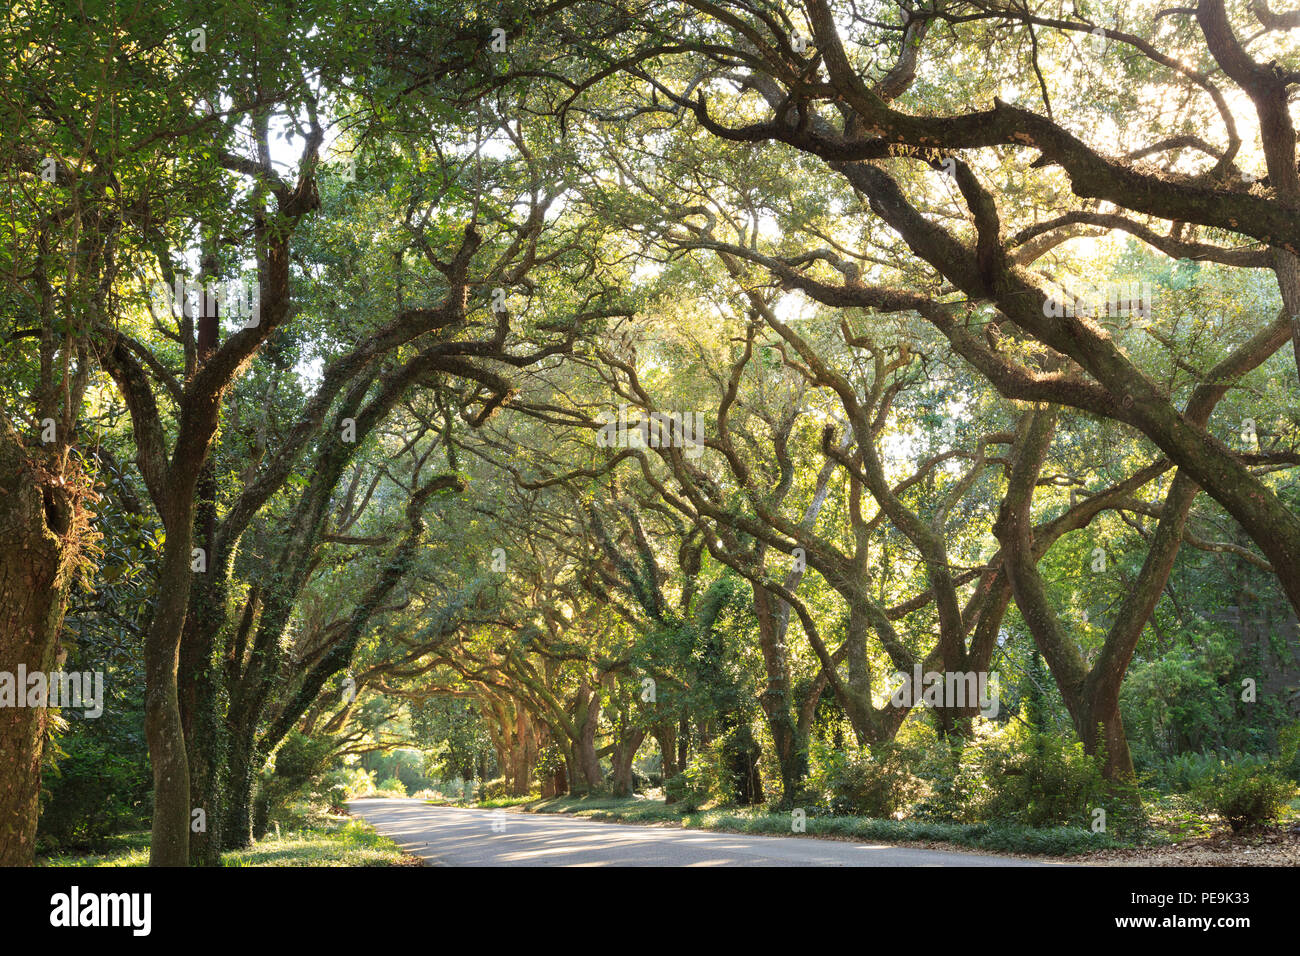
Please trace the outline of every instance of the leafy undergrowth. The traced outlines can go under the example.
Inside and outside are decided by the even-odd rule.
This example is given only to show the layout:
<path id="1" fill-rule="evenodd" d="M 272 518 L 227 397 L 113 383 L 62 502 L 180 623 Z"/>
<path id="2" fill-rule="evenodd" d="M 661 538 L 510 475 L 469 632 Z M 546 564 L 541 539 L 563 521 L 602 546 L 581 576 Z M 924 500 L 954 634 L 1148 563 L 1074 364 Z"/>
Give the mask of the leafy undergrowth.
<path id="1" fill-rule="evenodd" d="M 1278 824 L 1258 826 L 1234 834 L 1220 818 L 1207 814 L 1186 794 L 1150 795 L 1144 806 L 1152 828 L 1163 840 L 1148 840 L 1145 845 L 1119 847 L 1090 854 L 1086 862 L 1110 865 L 1146 866 L 1300 866 L 1300 798 L 1293 799 L 1282 813 Z"/>
<path id="2" fill-rule="evenodd" d="M 434 805 L 459 805 L 490 809 L 526 806 L 536 803 L 558 803 L 563 801 L 539 801 L 535 795 L 487 799 L 480 801 L 432 800 L 426 801 Z M 626 803 L 631 801 L 611 801 L 615 803 Z M 583 805 L 590 805 L 592 801 L 588 801 Z M 563 798 L 573 801 L 577 798 Z"/>
<path id="3" fill-rule="evenodd" d="M 805 836 L 903 843 L 946 844 L 989 852 L 1054 856 L 1068 856 L 1131 846 L 1132 841 L 1118 839 L 1108 833 L 1094 833 L 1087 829 L 1064 827 L 1038 828 L 1005 823 L 967 824 L 935 821 L 879 819 L 869 817 L 820 815 L 809 812 L 805 820 Z M 530 812 L 567 814 L 602 821 L 647 824 L 670 824 L 688 828 L 761 835 L 792 836 L 792 813 L 762 809 L 719 808 L 685 812 L 656 799 L 595 797 L 542 800 L 523 797 L 481 802 L 478 806 L 488 808 L 514 807 Z M 1162 843 L 1166 838 L 1157 833 L 1150 839 Z"/>
<path id="4" fill-rule="evenodd" d="M 309 828 L 268 836 L 246 849 L 226 852 L 222 856 L 222 865 L 227 867 L 274 866 L 351 867 L 420 865 L 418 859 L 404 854 L 393 841 L 376 833 L 361 820 L 320 815 Z M 38 860 L 39 865 L 58 866 L 128 867 L 148 865 L 149 833 L 139 832 L 112 837 L 106 853 L 94 855 L 51 855 Z"/>
<path id="5" fill-rule="evenodd" d="M 1207 814 L 1186 794 L 1153 794 L 1144 799 L 1144 807 L 1153 829 L 1168 835 L 1169 839 L 1178 841 L 1208 837 L 1223 828 L 1221 821 Z"/>
<path id="6" fill-rule="evenodd" d="M 393 841 L 380 835 L 361 820 L 333 818 L 337 821 L 330 829 L 318 828 L 283 834 L 280 838 L 271 837 L 258 842 L 251 848 L 223 853 L 222 866 L 329 866 L 334 867 L 419 865 L 418 859 L 404 854 Z"/>
<path id="7" fill-rule="evenodd" d="M 60 852 L 38 855 L 36 862 L 42 866 L 145 866 L 148 860 L 150 834 L 147 830 L 117 834 L 107 837 L 103 849 L 97 852 Z"/>

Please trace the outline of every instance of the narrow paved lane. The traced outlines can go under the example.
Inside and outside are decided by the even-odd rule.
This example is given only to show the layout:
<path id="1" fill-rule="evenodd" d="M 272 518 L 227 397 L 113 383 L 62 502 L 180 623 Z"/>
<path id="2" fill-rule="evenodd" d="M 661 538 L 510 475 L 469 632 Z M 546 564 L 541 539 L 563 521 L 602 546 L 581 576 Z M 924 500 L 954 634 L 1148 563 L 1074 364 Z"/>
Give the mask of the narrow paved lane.
<path id="1" fill-rule="evenodd" d="M 414 799 L 365 799 L 350 802 L 351 810 L 408 851 L 435 865 L 474 866 L 1036 866 L 1032 861 L 974 853 L 952 852 L 798 837 L 770 837 L 599 822 L 552 814 L 534 814 L 451 807 L 435 807 Z"/>

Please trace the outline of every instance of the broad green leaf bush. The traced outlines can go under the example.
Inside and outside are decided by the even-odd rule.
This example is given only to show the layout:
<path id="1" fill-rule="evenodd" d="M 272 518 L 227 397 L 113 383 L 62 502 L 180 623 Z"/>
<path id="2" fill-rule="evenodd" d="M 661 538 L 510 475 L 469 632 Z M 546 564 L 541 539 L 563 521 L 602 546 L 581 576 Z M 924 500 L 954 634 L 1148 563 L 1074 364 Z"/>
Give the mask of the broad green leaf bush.
<path id="1" fill-rule="evenodd" d="M 1202 809 L 1216 814 L 1227 823 L 1234 833 L 1256 828 L 1277 819 L 1296 794 L 1296 784 L 1274 772 L 1248 763 L 1229 764 L 1225 763 L 1214 773 L 1200 780 L 1193 789 L 1193 796 Z"/>
<path id="2" fill-rule="evenodd" d="M 1039 827 L 1058 825 L 1085 825 L 1090 822 L 1093 810 L 1107 805 L 1107 787 L 1102 775 L 1102 757 L 1086 755 L 1081 743 L 1050 732 L 1041 733 L 1013 730 L 971 747 L 969 769 L 974 775 L 967 804 L 967 816 L 970 821 L 1008 821 Z"/>
<path id="3" fill-rule="evenodd" d="M 680 808 L 687 812 L 695 812 L 716 798 L 720 789 L 720 775 L 716 755 L 713 751 L 707 750 L 693 756 L 683 771 L 664 782 L 665 795 L 673 804 L 680 804 Z"/>
<path id="4" fill-rule="evenodd" d="M 322 775 L 320 785 L 327 800 L 335 800 L 340 790 L 344 801 L 368 796 L 375 792 L 375 781 L 372 773 L 358 766 L 337 767 Z"/>
<path id="5" fill-rule="evenodd" d="M 254 813 L 254 837 L 260 837 L 278 820 L 281 824 L 300 825 L 303 813 L 301 804 L 308 803 L 317 782 L 326 771 L 334 754 L 335 741 L 329 737 L 312 737 L 293 729 L 285 738 L 262 776 L 261 786 L 256 795 Z"/>
<path id="6" fill-rule="evenodd" d="M 55 769 L 47 773 L 40 826 L 40 843 L 47 851 L 77 848 L 102 851 L 113 834 L 147 825 L 151 811 L 149 771 L 147 765 L 117 752 L 103 742 L 88 734 L 82 734 L 67 754 L 61 754 Z"/>
<path id="7" fill-rule="evenodd" d="M 840 751 L 829 751 L 818 760 L 816 775 L 812 781 L 813 790 L 821 796 L 823 804 L 836 814 L 852 814 L 881 818 L 894 818 L 906 811 L 924 792 L 925 783 L 912 772 L 907 752 L 901 745 L 883 742 L 851 754 Z"/>
<path id="8" fill-rule="evenodd" d="M 1215 775 L 1225 763 L 1262 769 L 1271 761 L 1265 756 L 1225 750 L 1213 753 L 1190 752 L 1174 755 L 1154 762 L 1152 770 L 1147 776 L 1158 788 L 1173 793 L 1191 793 L 1206 779 Z"/>

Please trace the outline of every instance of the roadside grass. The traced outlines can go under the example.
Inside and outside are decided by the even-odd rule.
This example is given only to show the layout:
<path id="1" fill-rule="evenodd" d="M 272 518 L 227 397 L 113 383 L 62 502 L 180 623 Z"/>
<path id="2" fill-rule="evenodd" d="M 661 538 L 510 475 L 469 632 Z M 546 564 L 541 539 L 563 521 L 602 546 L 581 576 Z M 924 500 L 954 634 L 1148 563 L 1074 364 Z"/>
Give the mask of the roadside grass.
<path id="1" fill-rule="evenodd" d="M 249 848 L 222 853 L 222 867 L 290 866 L 333 867 L 365 867 L 417 865 L 419 861 L 403 853 L 394 842 L 378 834 L 360 819 L 319 815 L 309 827 L 277 835 L 269 834 Z M 111 837 L 103 854 L 52 854 L 38 859 L 38 865 L 78 867 L 127 867 L 147 865 L 149 853 L 149 832 L 134 832 Z"/>
<path id="2" fill-rule="evenodd" d="M 1065 827 L 1036 828 L 1007 822 L 970 824 L 913 819 L 900 820 L 823 814 L 808 810 L 803 835 L 855 840 L 897 843 L 939 843 L 992 852 L 1052 856 L 1071 856 L 1101 850 L 1135 846 L 1135 841 L 1083 828 Z M 483 801 L 476 805 L 482 808 L 512 808 L 535 813 L 557 813 L 602 821 L 647 824 L 670 824 L 687 828 L 760 835 L 792 836 L 792 813 L 759 808 L 720 808 L 686 811 L 652 798 L 566 797 L 542 801 L 532 796 Z M 1150 832 L 1143 843 L 1168 843 L 1169 837 L 1161 832 Z"/>
<path id="3" fill-rule="evenodd" d="M 422 791 L 410 795 L 415 798 L 423 800 L 427 804 L 437 806 L 483 807 L 514 806 L 521 802 L 529 802 L 537 797 L 509 798 L 488 803 L 480 802 L 473 798 L 460 795 L 449 796 L 441 793 L 433 793 L 429 791 Z M 390 796 L 390 794 L 377 792 L 358 796 L 379 797 Z"/>

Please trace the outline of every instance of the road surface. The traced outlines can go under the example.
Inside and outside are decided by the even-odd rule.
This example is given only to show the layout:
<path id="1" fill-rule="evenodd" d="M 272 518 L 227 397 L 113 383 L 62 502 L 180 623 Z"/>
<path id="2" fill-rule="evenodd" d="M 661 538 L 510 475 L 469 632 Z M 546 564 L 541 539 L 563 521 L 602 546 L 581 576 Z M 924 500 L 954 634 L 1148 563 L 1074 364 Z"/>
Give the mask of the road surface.
<path id="1" fill-rule="evenodd" d="M 415 799 L 379 798 L 352 801 L 349 808 L 407 851 L 423 858 L 428 865 L 477 866 L 1010 866 L 1040 865 L 1030 861 L 1007 857 L 799 837 L 754 836 L 665 827 L 651 827 L 592 821 L 556 814 L 534 814 L 453 807 L 435 807 Z"/>

